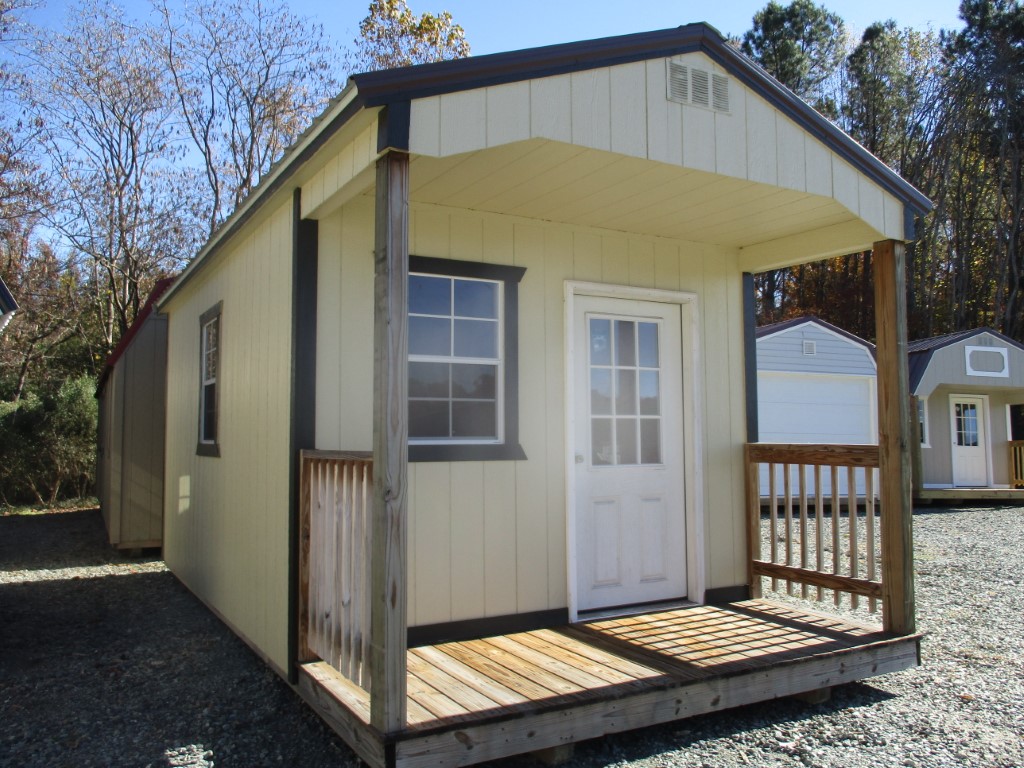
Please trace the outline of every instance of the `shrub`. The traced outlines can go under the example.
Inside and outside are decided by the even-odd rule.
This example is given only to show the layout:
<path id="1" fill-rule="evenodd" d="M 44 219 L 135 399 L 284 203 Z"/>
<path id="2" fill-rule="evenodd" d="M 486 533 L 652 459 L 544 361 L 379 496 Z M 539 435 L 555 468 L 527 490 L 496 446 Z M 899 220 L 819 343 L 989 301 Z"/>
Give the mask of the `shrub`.
<path id="1" fill-rule="evenodd" d="M 94 481 L 98 407 L 94 396 L 95 382 L 91 377 L 84 376 L 66 380 L 54 395 L 42 398 L 32 394 L 15 403 L 0 403 L 0 500 L 7 504 L 29 501 L 40 503 L 52 503 L 58 499 L 88 494 Z"/>

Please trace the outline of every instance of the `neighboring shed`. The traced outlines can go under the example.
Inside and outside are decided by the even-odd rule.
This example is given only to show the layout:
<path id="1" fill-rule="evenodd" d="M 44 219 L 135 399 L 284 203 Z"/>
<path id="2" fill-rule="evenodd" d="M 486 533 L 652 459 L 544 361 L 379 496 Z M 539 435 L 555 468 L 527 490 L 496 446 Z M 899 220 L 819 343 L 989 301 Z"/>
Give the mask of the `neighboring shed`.
<path id="1" fill-rule="evenodd" d="M 920 435 L 920 489 L 979 488 L 1006 489 L 1020 483 L 1021 458 L 1017 458 L 1018 471 L 1016 480 L 1013 475 L 1012 441 L 1024 439 L 1024 345 L 992 329 L 978 328 L 916 341 L 908 345 L 911 394 L 916 397 Z"/>
<path id="2" fill-rule="evenodd" d="M 909 503 L 903 243 L 930 202 L 874 157 L 701 23 L 675 29 L 355 75 L 337 100 L 261 182 L 158 302 L 169 321 L 164 555 L 169 568 L 273 666 L 373 766 L 465 765 L 862 678 L 917 664 Z M 880 468 L 884 539 L 850 536 L 846 572 L 760 553 L 761 507 L 746 485 L 761 460 L 808 463 L 813 457 L 777 449 L 765 460 L 747 442 L 746 360 L 752 273 L 872 249 L 878 333 L 881 446 L 838 446 L 825 460 Z M 884 605 L 882 624 L 872 631 L 759 599 L 764 576 L 818 586 Z"/>
<path id="3" fill-rule="evenodd" d="M 164 452 L 167 369 L 167 317 L 154 311 L 156 301 L 174 280 L 168 278 L 158 282 L 132 325 L 108 359 L 99 380 L 96 396 L 99 402 L 97 473 L 97 493 L 111 544 L 122 549 L 130 549 L 162 546 L 163 535 Z"/>
<path id="4" fill-rule="evenodd" d="M 0 334 L 2 334 L 18 307 L 16 302 L 2 278 L 0 278 Z"/>
<path id="5" fill-rule="evenodd" d="M 756 332 L 758 441 L 766 443 L 799 443 L 853 445 L 876 444 L 878 439 L 874 345 L 816 317 L 808 316 L 759 327 Z M 767 470 L 762 469 L 760 486 L 762 497 L 769 493 Z M 864 481 L 862 476 L 857 483 L 857 494 L 864 495 Z M 845 475 L 840 481 L 840 492 L 846 494 Z M 826 491 L 832 486 L 825 478 Z"/>

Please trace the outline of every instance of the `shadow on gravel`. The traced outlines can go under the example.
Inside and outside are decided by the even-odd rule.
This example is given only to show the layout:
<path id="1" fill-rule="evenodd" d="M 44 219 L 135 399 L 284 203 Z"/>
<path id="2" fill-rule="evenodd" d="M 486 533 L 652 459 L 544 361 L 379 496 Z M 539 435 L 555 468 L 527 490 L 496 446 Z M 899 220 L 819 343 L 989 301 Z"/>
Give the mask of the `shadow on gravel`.
<path id="1" fill-rule="evenodd" d="M 108 576 L 0 583 L 0 765 L 22 768 L 105 766 L 336 766 L 355 765 L 355 758 L 281 680 L 167 571 L 151 571 Z M 85 543 L 66 560 L 87 563 L 103 557 L 102 522 L 96 539 L 96 518 L 88 521 L 89 512 L 70 520 L 66 514 L 1 520 L 0 537 L 4 550 L 0 570 L 11 567 L 12 533 L 31 551 L 26 535 L 46 529 L 55 517 L 68 527 L 72 541 L 76 530 L 92 530 L 92 555 Z M 41 545 L 35 555 L 27 550 L 19 563 L 45 563 L 45 550 Z"/>

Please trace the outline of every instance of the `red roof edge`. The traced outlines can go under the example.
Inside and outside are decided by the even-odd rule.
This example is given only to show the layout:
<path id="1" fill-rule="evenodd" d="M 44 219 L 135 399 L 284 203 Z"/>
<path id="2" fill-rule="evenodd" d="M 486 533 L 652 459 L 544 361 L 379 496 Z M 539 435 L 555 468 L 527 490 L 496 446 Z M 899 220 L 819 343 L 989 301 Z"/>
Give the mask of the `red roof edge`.
<path id="1" fill-rule="evenodd" d="M 160 297 L 173 283 L 176 277 L 168 277 L 158 280 L 132 325 L 122 337 L 107 359 L 98 381 L 95 395 L 99 397 L 109 376 L 118 360 L 122 357 L 147 318 L 152 314 L 154 305 Z"/>

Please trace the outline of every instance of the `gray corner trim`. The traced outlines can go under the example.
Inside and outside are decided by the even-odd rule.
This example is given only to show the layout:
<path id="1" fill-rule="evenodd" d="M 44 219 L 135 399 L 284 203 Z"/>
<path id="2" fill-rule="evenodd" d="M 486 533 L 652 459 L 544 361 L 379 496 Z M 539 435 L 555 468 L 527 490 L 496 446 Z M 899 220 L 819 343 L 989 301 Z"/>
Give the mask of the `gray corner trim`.
<path id="1" fill-rule="evenodd" d="M 745 374 L 746 422 L 747 443 L 756 443 L 759 439 L 758 399 L 757 386 L 756 318 L 756 297 L 754 275 L 746 272 L 742 274 L 743 288 L 743 323 Z"/>
<path id="2" fill-rule="evenodd" d="M 916 240 L 916 217 L 919 212 L 915 211 L 910 205 L 904 205 L 904 232 L 903 237 L 904 241 L 909 242 Z"/>
<path id="3" fill-rule="evenodd" d="M 378 122 L 377 151 L 381 153 L 390 149 L 407 152 L 410 145 L 411 103 L 407 100 L 393 102 L 384 107 L 379 117 Z"/>

